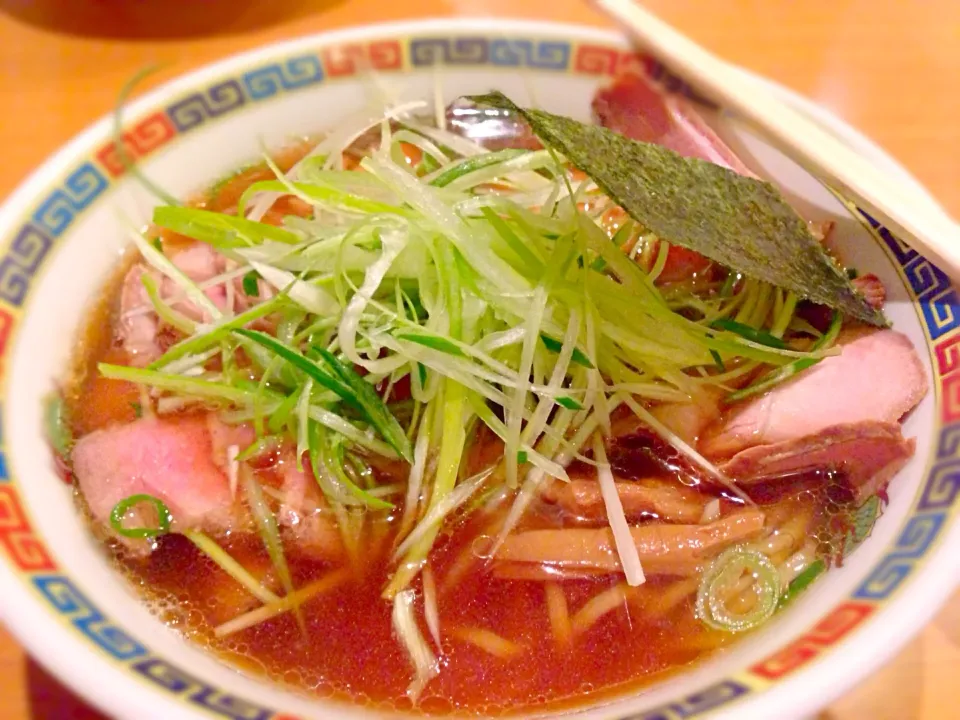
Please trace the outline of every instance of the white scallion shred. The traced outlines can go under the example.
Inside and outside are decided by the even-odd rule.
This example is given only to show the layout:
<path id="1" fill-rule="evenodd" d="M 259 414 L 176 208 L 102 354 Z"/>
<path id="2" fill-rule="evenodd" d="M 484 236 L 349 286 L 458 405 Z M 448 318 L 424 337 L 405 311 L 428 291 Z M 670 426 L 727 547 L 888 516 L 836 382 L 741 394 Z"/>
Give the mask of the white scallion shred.
<path id="1" fill-rule="evenodd" d="M 311 397 L 313 386 L 313 380 L 308 378 L 304 384 L 300 391 L 300 396 L 297 405 L 297 418 L 298 424 L 296 458 L 297 469 L 303 471 L 302 456 L 307 451 L 309 444 L 308 437 L 309 429 Z"/>
<path id="2" fill-rule="evenodd" d="M 432 413 L 428 413 L 421 421 L 414 450 L 414 461 L 408 476 L 406 499 L 404 505 L 404 513 L 401 519 L 399 536 L 406 536 L 413 525 L 418 513 L 421 491 L 427 468 L 428 454 L 431 442 L 432 422 Z"/>
<path id="3" fill-rule="evenodd" d="M 415 678 L 406 691 L 411 701 L 416 702 L 425 687 L 439 672 L 439 662 L 423 636 L 418 625 L 414 608 L 416 597 L 414 591 L 409 589 L 398 593 L 393 600 L 392 622 L 394 631 L 407 652 L 415 671 Z"/>
<path id="4" fill-rule="evenodd" d="M 356 341 L 357 331 L 362 315 L 374 292 L 381 284 L 391 264 L 403 250 L 408 238 L 396 230 L 380 235 L 383 249 L 379 258 L 368 267 L 363 282 L 343 312 L 338 335 L 343 350 L 347 358 L 375 373 L 380 364 L 370 359 L 361 357 L 357 351 Z"/>
<path id="5" fill-rule="evenodd" d="M 608 520 L 613 536 L 616 549 L 628 584 L 632 586 L 639 586 L 646 581 L 637 548 L 633 541 L 607 457 L 602 437 L 596 433 L 593 444 L 594 456 L 598 464 L 597 468 L 598 480 Z"/>
<path id="6" fill-rule="evenodd" d="M 292 273 L 258 262 L 251 262 L 251 266 L 271 285 L 278 291 L 287 291 L 288 296 L 310 312 L 322 316 L 333 314 L 339 311 L 339 306 L 334 297 L 319 287 L 298 279 Z"/>
<path id="7" fill-rule="evenodd" d="M 161 371 L 173 374 L 183 374 L 198 368 L 202 370 L 204 365 L 213 358 L 220 354 L 221 349 L 217 347 L 195 355 L 189 354 L 168 363 L 159 368 Z"/>
<path id="8" fill-rule="evenodd" d="M 489 468 L 462 482 L 433 506 L 398 547 L 394 554 L 395 558 L 401 557 L 427 534 L 438 526 L 441 522 L 469 499 L 483 485 L 493 472 L 493 468 Z"/>

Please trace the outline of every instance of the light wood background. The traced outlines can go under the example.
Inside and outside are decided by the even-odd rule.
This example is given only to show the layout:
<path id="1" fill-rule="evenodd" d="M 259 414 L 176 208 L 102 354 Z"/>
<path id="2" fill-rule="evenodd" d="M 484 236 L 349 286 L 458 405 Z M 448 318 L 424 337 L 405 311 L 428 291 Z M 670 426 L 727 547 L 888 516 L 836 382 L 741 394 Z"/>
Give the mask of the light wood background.
<path id="1" fill-rule="evenodd" d="M 111 110 L 119 88 L 137 70 L 151 62 L 165 65 L 156 82 L 235 52 L 285 38 L 362 23 L 446 15 L 521 17 L 607 26 L 605 20 L 577 0 L 407 0 L 403 2 L 287 0 L 0 0 L 0 198 L 7 196 L 39 162 L 92 121 Z M 956 217 L 960 210 L 960 1 L 944 0 L 646 0 L 649 7 L 721 56 L 768 76 L 820 102 L 862 130 L 911 170 Z M 960 593 L 889 666 L 824 712 L 823 720 L 936 720 L 960 717 Z M 18 645 L 0 628 L 0 720 L 98 718 L 25 657 Z"/>

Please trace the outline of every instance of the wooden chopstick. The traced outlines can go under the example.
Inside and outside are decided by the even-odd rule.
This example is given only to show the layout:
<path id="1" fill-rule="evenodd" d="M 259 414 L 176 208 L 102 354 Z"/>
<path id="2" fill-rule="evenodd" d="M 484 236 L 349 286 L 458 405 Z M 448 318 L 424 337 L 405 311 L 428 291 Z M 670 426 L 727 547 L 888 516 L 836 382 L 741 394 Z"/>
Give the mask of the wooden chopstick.
<path id="1" fill-rule="evenodd" d="M 870 162 L 812 121 L 741 77 L 727 64 L 631 0 L 593 0 L 597 6 L 624 27 L 640 46 L 693 86 L 701 94 L 746 120 L 789 157 L 856 203 L 905 242 L 934 262 L 953 278 L 960 279 L 960 226 L 936 203 L 895 178 L 882 173 Z"/>

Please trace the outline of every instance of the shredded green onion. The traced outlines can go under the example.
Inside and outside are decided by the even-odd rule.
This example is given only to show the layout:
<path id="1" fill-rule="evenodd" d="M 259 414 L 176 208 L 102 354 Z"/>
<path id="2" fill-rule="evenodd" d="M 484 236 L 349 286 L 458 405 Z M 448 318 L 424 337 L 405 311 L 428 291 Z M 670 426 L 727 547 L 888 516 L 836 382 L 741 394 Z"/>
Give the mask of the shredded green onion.
<path id="1" fill-rule="evenodd" d="M 724 399 L 728 403 L 733 403 L 755 395 L 760 394 L 793 377 L 802 371 L 818 363 L 820 359 L 805 358 L 793 362 L 778 369 L 766 375 L 758 381 L 740 390 L 731 393 Z"/>
<path id="2" fill-rule="evenodd" d="M 325 387 L 334 392 L 350 405 L 364 414 L 366 418 L 378 431 L 383 438 L 403 457 L 409 461 L 412 457 L 410 445 L 402 428 L 379 396 L 370 385 L 325 349 L 317 347 L 316 351 L 326 365 L 326 369 L 263 332 L 237 329 L 235 333 L 254 341 L 271 351 Z"/>
<path id="3" fill-rule="evenodd" d="M 147 273 L 142 273 L 141 281 L 155 311 L 160 319 L 181 332 L 192 334 L 196 328 L 196 323 L 175 310 L 161 298 L 157 282 Z"/>

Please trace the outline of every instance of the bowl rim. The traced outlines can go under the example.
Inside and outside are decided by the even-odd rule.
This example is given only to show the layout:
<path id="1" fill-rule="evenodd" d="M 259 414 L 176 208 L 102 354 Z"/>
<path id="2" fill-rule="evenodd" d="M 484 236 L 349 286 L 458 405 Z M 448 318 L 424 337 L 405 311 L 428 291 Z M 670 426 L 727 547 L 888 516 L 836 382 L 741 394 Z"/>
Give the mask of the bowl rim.
<path id="1" fill-rule="evenodd" d="M 725 707 L 697 714 L 714 717 L 765 717 L 783 716 L 785 706 L 798 715 L 826 705 L 886 661 L 927 622 L 960 581 L 960 553 L 950 554 L 951 545 L 960 545 L 960 525 L 952 515 L 950 525 L 924 563 L 906 582 L 910 592 L 901 592 L 884 606 L 883 613 L 909 619 L 895 623 L 871 623 L 871 632 L 856 632 L 802 669 Z M 6 589 L 0 607 L 0 618 L 36 660 L 92 705 L 120 717 L 133 710 L 150 717 L 204 717 L 196 708 L 184 705 L 180 699 L 132 678 L 127 668 L 116 664 L 66 627 L 66 620 L 53 618 L 5 562 L 0 562 L 0 587 Z M 290 55 L 301 48 L 418 33 L 511 32 L 546 35 L 625 46 L 626 38 L 618 31 L 577 24 L 478 17 L 459 17 L 383 23 L 319 32 L 237 53 L 171 79 L 129 104 L 124 113 L 138 118 L 151 108 L 162 107 L 163 100 L 202 86 L 210 80 L 274 57 Z M 109 136 L 113 118 L 109 114 L 88 126 L 44 161 L 0 206 L 0 234 L 5 236 L 40 193 L 62 175 L 65 169 L 98 139 Z M 870 140 L 825 109 L 778 84 L 741 71 L 770 92 L 817 120 L 874 162 L 936 201 L 902 166 Z M 857 667 L 853 672 L 839 672 L 842 668 Z M 102 692 L 109 682 L 110 693 Z"/>

